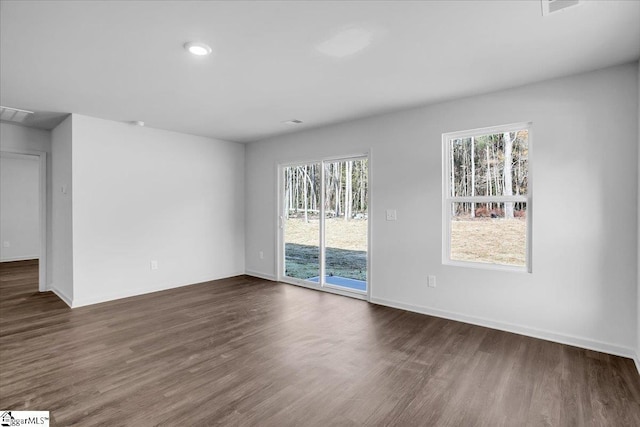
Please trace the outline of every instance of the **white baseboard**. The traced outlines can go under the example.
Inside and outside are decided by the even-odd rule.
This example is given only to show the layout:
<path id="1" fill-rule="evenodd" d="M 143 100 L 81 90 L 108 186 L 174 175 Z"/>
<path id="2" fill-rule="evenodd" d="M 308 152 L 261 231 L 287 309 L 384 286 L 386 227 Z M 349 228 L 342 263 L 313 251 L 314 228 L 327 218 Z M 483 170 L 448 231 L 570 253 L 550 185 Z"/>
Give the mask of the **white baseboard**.
<path id="1" fill-rule="evenodd" d="M 199 284 L 212 281 L 243 275 L 244 271 L 232 274 L 213 277 L 190 281 L 189 283 L 173 284 L 160 284 L 141 288 L 129 289 L 123 291 L 100 295 L 83 298 L 74 298 L 71 305 L 72 308 L 76 308 L 106 302 L 157 292 L 187 286 Z"/>
<path id="2" fill-rule="evenodd" d="M 0 259 L 0 262 L 9 262 L 22 261 L 33 260 L 37 260 L 39 259 L 39 255 L 32 255 L 30 256 L 23 256 L 4 258 Z"/>
<path id="3" fill-rule="evenodd" d="M 72 298 L 71 298 L 62 291 L 57 288 L 56 288 L 54 284 L 50 284 L 48 290 L 52 291 L 55 294 L 64 302 L 70 307 L 72 308 L 73 307 L 73 303 Z"/>
<path id="4" fill-rule="evenodd" d="M 249 276 L 260 278 L 272 281 L 277 281 L 277 279 L 275 275 L 258 272 L 249 270 L 245 270 L 245 274 Z"/>
<path id="5" fill-rule="evenodd" d="M 390 300 L 372 297 L 369 301 L 375 304 L 397 308 L 418 313 L 476 325 L 532 337 L 591 350 L 634 359 L 637 366 L 640 366 L 637 355 L 633 349 L 595 340 L 552 332 L 503 322 L 436 309 L 422 306 L 418 306 Z"/>

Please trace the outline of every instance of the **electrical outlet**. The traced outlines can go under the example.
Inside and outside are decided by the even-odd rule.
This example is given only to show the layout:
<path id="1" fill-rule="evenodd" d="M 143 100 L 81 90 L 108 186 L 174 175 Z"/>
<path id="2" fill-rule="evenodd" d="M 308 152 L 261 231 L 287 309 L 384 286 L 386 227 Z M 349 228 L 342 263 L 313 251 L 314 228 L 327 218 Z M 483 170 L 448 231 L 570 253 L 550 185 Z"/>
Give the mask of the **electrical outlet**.
<path id="1" fill-rule="evenodd" d="M 394 209 L 387 209 L 386 212 L 386 220 L 389 221 L 396 221 L 397 219 L 397 211 Z"/>
<path id="2" fill-rule="evenodd" d="M 152 270 L 157 270 L 159 268 L 158 265 L 158 261 L 156 260 L 152 260 L 150 264 L 151 271 Z"/>
<path id="3" fill-rule="evenodd" d="M 260 259 L 264 259 L 264 255 L 263 251 L 260 251 L 259 253 L 259 257 Z"/>
<path id="4" fill-rule="evenodd" d="M 7 248 L 10 247 L 10 241 L 3 241 L 3 247 Z"/>
<path id="5" fill-rule="evenodd" d="M 429 276 L 428 277 L 428 287 L 435 288 L 436 286 L 436 276 L 431 275 Z"/>

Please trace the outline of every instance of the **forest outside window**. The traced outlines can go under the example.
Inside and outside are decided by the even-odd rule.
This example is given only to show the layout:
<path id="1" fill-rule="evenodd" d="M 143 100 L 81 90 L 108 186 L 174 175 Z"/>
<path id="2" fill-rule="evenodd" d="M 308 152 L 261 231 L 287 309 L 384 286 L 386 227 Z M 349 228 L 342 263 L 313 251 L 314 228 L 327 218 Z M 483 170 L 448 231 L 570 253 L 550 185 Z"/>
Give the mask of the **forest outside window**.
<path id="1" fill-rule="evenodd" d="M 443 263 L 450 264 L 523 271 L 531 272 L 531 170 L 530 163 L 531 141 L 531 124 L 525 123 L 443 134 L 443 148 L 443 205 L 444 230 L 443 237 Z"/>

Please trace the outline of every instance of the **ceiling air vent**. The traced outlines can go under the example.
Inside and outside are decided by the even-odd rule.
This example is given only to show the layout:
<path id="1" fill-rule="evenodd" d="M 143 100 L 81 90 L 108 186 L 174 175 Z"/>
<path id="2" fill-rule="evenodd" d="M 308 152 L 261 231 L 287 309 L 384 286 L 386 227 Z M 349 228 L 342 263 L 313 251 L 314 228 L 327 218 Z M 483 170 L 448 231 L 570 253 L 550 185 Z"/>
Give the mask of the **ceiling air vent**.
<path id="1" fill-rule="evenodd" d="M 27 118 L 34 114 L 33 112 L 9 107 L 0 106 L 0 120 L 12 122 L 23 123 L 27 120 Z"/>
<path id="2" fill-rule="evenodd" d="M 541 0 L 542 6 L 542 12 L 544 16 L 548 15 L 553 13 L 562 11 L 568 8 L 576 6 L 583 2 L 583 0 Z"/>

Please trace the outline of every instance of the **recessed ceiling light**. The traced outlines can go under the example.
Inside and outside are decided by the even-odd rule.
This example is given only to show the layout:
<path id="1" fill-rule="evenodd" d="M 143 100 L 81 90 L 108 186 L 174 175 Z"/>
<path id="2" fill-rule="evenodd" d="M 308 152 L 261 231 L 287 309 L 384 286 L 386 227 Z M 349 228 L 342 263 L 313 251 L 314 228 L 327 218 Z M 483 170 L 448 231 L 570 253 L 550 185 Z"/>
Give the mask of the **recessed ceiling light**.
<path id="1" fill-rule="evenodd" d="M 282 123 L 289 125 L 294 125 L 300 124 L 304 123 L 300 120 L 294 119 L 290 120 L 284 121 Z"/>
<path id="2" fill-rule="evenodd" d="M 373 32 L 362 28 L 354 27 L 356 28 L 348 28 L 337 33 L 317 45 L 316 49 L 323 54 L 334 57 L 343 57 L 357 53 L 367 47 L 371 42 L 373 38 Z"/>
<path id="3" fill-rule="evenodd" d="M 204 56 L 209 55 L 212 51 L 211 47 L 203 43 L 189 42 L 188 42 L 184 44 L 184 48 L 191 53 L 198 56 Z"/>

